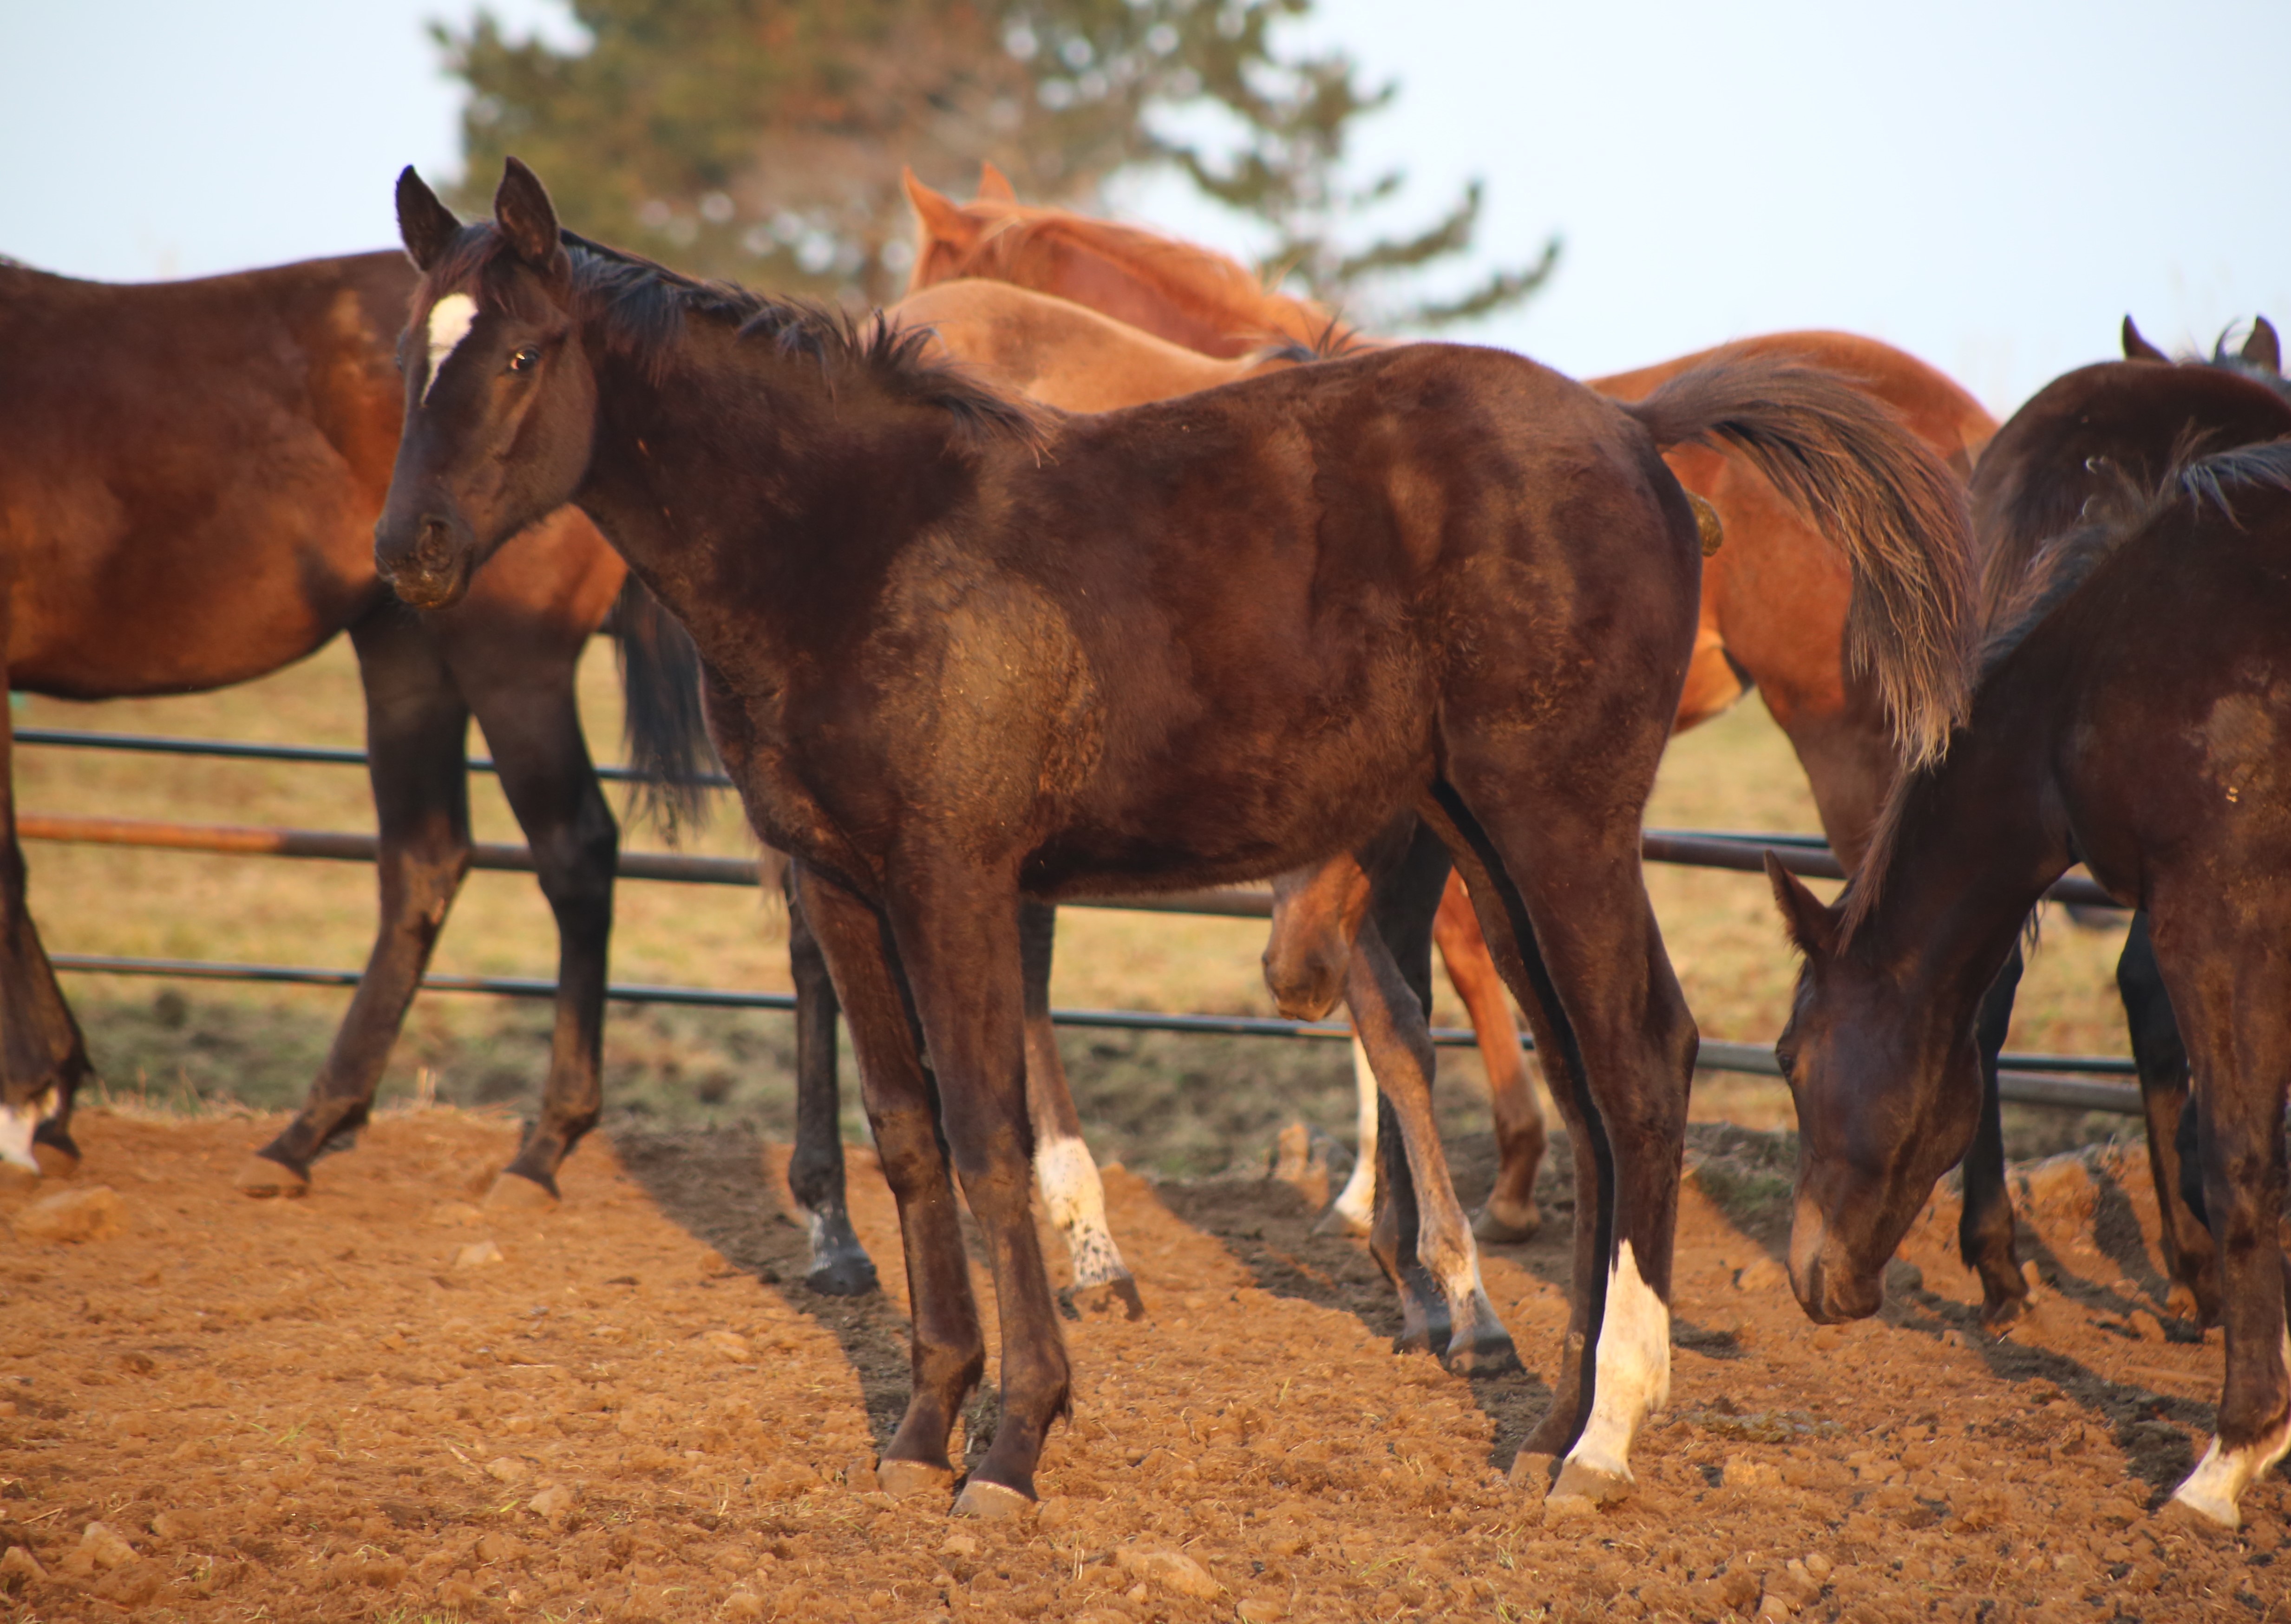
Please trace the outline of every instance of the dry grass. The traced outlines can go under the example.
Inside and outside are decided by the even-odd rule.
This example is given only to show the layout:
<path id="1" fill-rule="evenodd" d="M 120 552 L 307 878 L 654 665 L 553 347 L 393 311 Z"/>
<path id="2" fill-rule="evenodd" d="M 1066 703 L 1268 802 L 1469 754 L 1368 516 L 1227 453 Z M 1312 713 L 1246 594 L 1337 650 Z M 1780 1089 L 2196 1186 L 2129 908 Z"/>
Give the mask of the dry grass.
<path id="1" fill-rule="evenodd" d="M 363 962 L 374 924 L 372 871 L 364 865 L 42 845 L 31 846 L 32 904 L 52 951 L 351 966 Z M 1086 1115 L 1113 1154 L 1171 1171 L 1206 1171 L 1258 1153 L 1270 1129 L 1297 1113 L 1350 1138 L 1349 1067 L 1340 1045 L 1074 1033 L 1066 1048 Z M 70 977 L 67 984 L 112 1089 L 164 1103 L 229 1099 L 271 1108 L 297 1099 L 324 1054 L 346 996 L 337 992 Z M 374 820 L 364 776 L 350 768 L 264 766 L 28 747 L 17 752 L 20 805 L 31 810 L 366 831 Z M 789 1130 L 792 1040 L 784 1016 L 615 1008 L 608 1029 L 607 1083 L 618 1108 L 671 1121 L 753 1120 L 768 1133 Z M 1073 910 L 1063 917 L 1054 997 L 1064 1006 L 1271 1013 L 1258 967 L 1263 927 L 1248 921 Z M 1654 867 L 1649 883 L 1689 1001 L 1707 1035 L 1764 1043 L 1781 1025 L 1794 973 L 1760 876 Z M 20 724 L 357 746 L 364 733 L 355 661 L 341 641 L 285 673 L 221 694 L 85 705 L 36 697 L 19 703 Z M 787 990 L 784 921 L 755 891 L 631 883 L 619 891 L 615 980 Z M 1816 829 L 1795 757 L 1756 703 L 1676 742 L 1649 814 L 1652 824 L 1732 829 Z M 546 1009 L 438 994 L 418 1001 L 383 1087 L 385 1099 L 410 1096 L 419 1069 L 432 1068 L 442 1099 L 497 1105 L 528 1099 L 546 1063 Z M 2014 1047 L 2120 1054 L 2125 1045 L 2110 976 L 2121 930 L 2089 931 L 2054 917 L 2024 986 Z M 553 973 L 555 929 L 530 876 L 472 874 L 441 941 L 435 968 L 446 972 L 546 977 Z M 1789 1102 L 1779 1083 L 1705 1073 L 1697 1081 L 1695 1116 L 1785 1127 Z M 618 760 L 620 712 L 610 646 L 599 640 L 583 667 L 583 703 L 596 754 Z M 1484 1125 L 1477 1058 L 1456 1054 L 1443 1066 L 1443 1114 L 1459 1127 Z M 485 777 L 472 786 L 478 839 L 519 839 L 499 789 Z M 752 848 L 727 797 L 697 848 L 731 855 Z M 2076 1137 L 2089 1128 L 2050 1115 L 2021 1124 L 2021 1139 Z M 1465 1017 L 1443 984 L 1435 1018 L 1459 1025 Z M 654 831 L 636 828 L 628 846 L 657 847 Z"/>

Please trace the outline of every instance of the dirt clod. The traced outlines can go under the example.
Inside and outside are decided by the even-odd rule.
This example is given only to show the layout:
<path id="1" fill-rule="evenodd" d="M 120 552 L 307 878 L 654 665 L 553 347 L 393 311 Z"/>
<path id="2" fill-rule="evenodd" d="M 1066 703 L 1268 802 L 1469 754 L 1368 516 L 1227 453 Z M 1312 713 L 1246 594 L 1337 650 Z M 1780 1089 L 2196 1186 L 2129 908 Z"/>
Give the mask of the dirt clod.
<path id="1" fill-rule="evenodd" d="M 30 1242 L 77 1242 L 105 1240 L 122 1234 L 128 1226 L 128 1210 L 125 1202 L 111 1187 L 97 1185 L 60 1191 L 35 1201 L 14 1214 L 11 1222 L 18 1240 Z"/>

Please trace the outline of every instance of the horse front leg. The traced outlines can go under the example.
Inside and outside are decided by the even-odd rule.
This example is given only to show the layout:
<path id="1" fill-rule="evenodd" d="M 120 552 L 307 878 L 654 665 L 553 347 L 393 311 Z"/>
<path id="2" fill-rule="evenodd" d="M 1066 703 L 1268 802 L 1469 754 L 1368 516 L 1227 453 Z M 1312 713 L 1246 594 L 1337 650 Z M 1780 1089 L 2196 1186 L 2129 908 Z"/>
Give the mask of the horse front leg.
<path id="1" fill-rule="evenodd" d="M 788 1174 L 790 1191 L 805 1217 L 812 1260 L 806 1284 L 824 1295 L 857 1296 L 879 1288 L 877 1270 L 853 1230 L 848 1211 L 845 1157 L 840 1126 L 837 1024 L 840 1008 L 829 967 L 798 895 L 793 864 L 785 869 L 791 967 L 796 1003 L 797 1078 L 795 1141 Z"/>
<path id="2" fill-rule="evenodd" d="M 1015 875 L 989 875 L 947 854 L 924 851 L 905 862 L 889 887 L 892 925 L 938 1086 L 944 1128 L 969 1206 L 979 1226 L 995 1283 L 1001 1335 L 1000 1412 L 993 1442 L 974 1469 L 955 1509 L 961 1514 L 997 1517 L 1022 1510 L 1035 1500 L 1033 1476 L 1051 1422 L 1070 1411 L 1069 1367 L 1032 1210 L 1033 1147 L 1026 1091 L 1022 955 Z"/>
<path id="3" fill-rule="evenodd" d="M 2188 1054 L 2155 953 L 2146 913 L 2135 912 L 2118 967 L 2117 982 L 2126 1017 L 2146 1120 L 2150 1165 L 2161 1221 L 2161 1240 L 2170 1287 L 2166 1311 L 2206 1328 L 2216 1323 L 2222 1307 L 2217 1252 L 2201 1212 L 2187 1197 L 2191 1177 L 2200 1189 L 2200 1166 L 2183 1166 L 2182 1144 L 2197 1138 L 2187 1130 L 2191 1103 Z"/>
<path id="4" fill-rule="evenodd" d="M 2282 1007 L 2279 977 L 2285 945 L 2232 943 L 2222 952 L 2203 952 L 2214 943 L 2203 941 L 2181 961 L 2202 967 L 2202 973 L 2172 976 L 2173 1002 L 2183 1013 L 2200 1108 L 2198 1134 L 2206 1205 L 2218 1253 L 2226 1371 L 2214 1439 L 2199 1464 L 2172 1494 L 2173 1506 L 2217 1526 L 2239 1527 L 2240 1494 L 2291 1451 L 2291 1322 L 2287 1322 L 2287 1260 L 2279 1232 L 2287 1185 L 2284 1079 L 2291 1073 L 2291 1017 Z M 2280 919 L 2279 905 L 2255 916 Z"/>
<path id="5" fill-rule="evenodd" d="M 954 1478 L 948 1447 L 954 1420 L 985 1371 L 984 1345 L 941 1126 L 940 1098 L 931 1073 L 925 1069 L 907 991 L 883 921 L 868 902 L 798 862 L 794 894 L 829 968 L 849 1025 L 864 1101 L 883 1171 L 899 1212 L 911 1319 L 911 1397 L 899 1426 L 882 1454 L 877 1475 L 885 1491 L 902 1496 L 945 1491 Z"/>
<path id="6" fill-rule="evenodd" d="M 81 1157 L 68 1129 L 76 1089 L 92 1072 L 82 1033 L 64 999 L 27 904 L 27 870 L 17 838 L 12 774 L 12 719 L 0 706 L 0 1168 L 14 1168 L 20 1175 L 67 1174 L 76 1170 Z"/>
<path id="7" fill-rule="evenodd" d="M 349 1148 L 367 1116 L 389 1055 L 470 858 L 466 773 L 467 710 L 425 630 L 408 610 L 387 601 L 351 628 L 366 701 L 369 771 L 377 810 L 380 916 L 376 938 L 345 1019 L 300 1113 L 278 1136 L 243 1163 L 234 1180 L 240 1192 L 258 1197 L 306 1194 L 311 1163 L 323 1154 Z"/>
<path id="8" fill-rule="evenodd" d="M 1976 1017 L 1974 1033 L 1983 1081 L 1982 1107 L 1973 1141 L 1963 1161 L 1959 1245 L 1961 1260 L 1979 1275 L 1983 1290 L 1982 1323 L 1999 1335 L 2027 1311 L 2030 1289 L 2018 1260 L 2015 1236 L 2016 1217 L 2006 1186 L 1998 1070 L 2024 961 L 2018 943 L 1987 991 Z"/>
<path id="9" fill-rule="evenodd" d="M 1034 1170 L 1047 1214 L 1066 1242 L 1072 1271 L 1073 1302 L 1084 1313 L 1121 1309 L 1127 1319 L 1141 1319 L 1145 1311 L 1137 1285 L 1109 1230 L 1099 1170 L 1084 1140 L 1050 1015 L 1049 996 L 1057 911 L 1050 904 L 1031 902 L 1021 904 L 1019 928 L 1024 980 L 1026 1096 L 1034 1137 Z"/>
<path id="10" fill-rule="evenodd" d="M 1547 1129 L 1502 981 L 1480 931 L 1459 873 L 1451 872 L 1432 928 L 1444 969 L 1468 1013 L 1487 1075 L 1499 1165 L 1490 1195 L 1472 1224 L 1477 1239 L 1501 1243 L 1524 1242 L 1539 1231 L 1542 1215 L 1534 1197 L 1534 1184 L 1547 1146 Z"/>
<path id="11" fill-rule="evenodd" d="M 503 792 L 533 852 L 537 879 L 559 929 L 559 961 L 550 1064 L 536 1119 L 485 1199 L 488 1207 L 551 1207 L 559 1197 L 557 1171 L 601 1113 L 601 1045 L 619 832 L 598 780 L 580 723 L 570 650 L 533 649 L 518 661 L 502 660 L 496 631 L 481 657 L 469 657 L 458 646 L 483 630 L 472 624 L 451 627 L 446 650 L 486 739 Z"/>

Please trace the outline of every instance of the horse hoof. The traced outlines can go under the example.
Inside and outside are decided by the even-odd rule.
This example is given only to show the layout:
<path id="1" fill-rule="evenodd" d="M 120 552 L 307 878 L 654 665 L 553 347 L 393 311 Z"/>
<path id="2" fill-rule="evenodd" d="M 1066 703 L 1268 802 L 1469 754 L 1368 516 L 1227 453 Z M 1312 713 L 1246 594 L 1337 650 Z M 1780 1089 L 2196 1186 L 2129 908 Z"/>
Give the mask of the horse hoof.
<path id="1" fill-rule="evenodd" d="M 1539 1210 L 1531 1204 L 1523 1210 L 1507 1214 L 1499 1212 L 1495 1202 L 1491 1202 L 1472 1219 L 1472 1232 L 1478 1241 L 1498 1244 L 1517 1244 L 1531 1241 L 1539 1231 L 1542 1218 Z"/>
<path id="2" fill-rule="evenodd" d="M 1992 1337 L 2001 1339 L 2008 1335 L 2013 1328 L 2028 1319 L 2033 1314 L 2035 1306 L 2032 1294 L 2024 1293 L 1991 1298 L 1985 1301 L 1982 1312 L 1982 1326 Z"/>
<path id="3" fill-rule="evenodd" d="M 554 1210 L 559 1204 L 559 1196 L 535 1180 L 513 1171 L 505 1170 L 494 1180 L 481 1204 L 487 1210 L 497 1212 L 545 1212 Z"/>
<path id="4" fill-rule="evenodd" d="M 1134 1278 L 1126 1274 L 1098 1283 L 1073 1288 L 1070 1294 L 1071 1302 L 1079 1316 L 1113 1314 L 1118 1309 L 1121 1317 L 1132 1322 L 1146 1318 L 1146 1309 Z"/>
<path id="5" fill-rule="evenodd" d="M 954 1504 L 953 1515 L 985 1520 L 1002 1520 L 1030 1515 L 1037 1509 L 1037 1502 L 1031 1497 L 1004 1485 L 974 1477 L 966 1485 Z"/>
<path id="6" fill-rule="evenodd" d="M 1523 1448 L 1516 1454 L 1507 1474 L 1509 1482 L 1515 1487 L 1539 1498 L 1549 1491 L 1557 1461 L 1552 1455 Z"/>
<path id="7" fill-rule="evenodd" d="M 1601 1507 L 1620 1502 L 1630 1495 L 1636 1484 L 1627 1470 L 1620 1474 L 1571 1459 L 1564 1462 L 1551 1491 L 1551 1499 L 1577 1495 Z"/>
<path id="8" fill-rule="evenodd" d="M 858 1298 L 879 1289 L 878 1274 L 871 1260 L 863 1255 L 856 1258 L 840 1258 L 816 1267 L 805 1276 L 805 1285 L 820 1295 Z"/>
<path id="9" fill-rule="evenodd" d="M 952 1485 L 954 1475 L 951 1468 L 902 1459 L 883 1459 L 877 1466 L 877 1477 L 880 1491 L 897 1498 L 907 1498 L 929 1493 L 945 1493 Z"/>
<path id="10" fill-rule="evenodd" d="M 1499 1327 L 1451 1343 L 1440 1363 L 1451 1373 L 1470 1378 L 1486 1378 L 1518 1371 L 1523 1368 L 1511 1337 Z"/>
<path id="11" fill-rule="evenodd" d="M 68 1178 L 76 1176 L 81 1168 L 81 1157 L 74 1151 L 35 1138 L 31 1147 L 31 1154 L 41 1176 L 49 1178 Z"/>
<path id="12" fill-rule="evenodd" d="M 258 1154 L 249 1156 L 241 1165 L 233 1179 L 234 1187 L 245 1195 L 259 1199 L 284 1197 L 297 1198 L 307 1195 L 311 1186 L 308 1177 L 273 1160 Z"/>
<path id="13" fill-rule="evenodd" d="M 2182 1498 L 2182 1492 L 2175 1492 L 2157 1513 L 2158 1519 L 2178 1531 L 2197 1533 L 2216 1540 L 2235 1533 L 2240 1527 L 2239 1509 L 2232 1502 L 2221 1502 L 2206 1498 Z"/>

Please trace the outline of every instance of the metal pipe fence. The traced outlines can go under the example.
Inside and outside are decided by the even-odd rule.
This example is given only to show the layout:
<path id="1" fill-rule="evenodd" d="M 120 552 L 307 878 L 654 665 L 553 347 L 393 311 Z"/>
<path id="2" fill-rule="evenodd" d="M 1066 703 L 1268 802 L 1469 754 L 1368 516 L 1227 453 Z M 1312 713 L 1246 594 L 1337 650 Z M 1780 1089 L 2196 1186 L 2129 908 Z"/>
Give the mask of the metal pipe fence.
<path id="1" fill-rule="evenodd" d="M 378 837 L 362 833 L 26 813 L 17 818 L 20 838 L 42 841 L 370 863 L 379 855 Z M 2134 1074 L 2134 1062 L 2118 1057 L 2013 1054 L 2003 1057 L 1999 1094 L 2014 1103 L 2135 1115 L 2142 1113 L 2136 1087 L 2094 1079 Z M 1646 861 L 1734 871 L 1761 872 L 1768 852 L 1802 877 L 1843 879 L 1842 868 L 1820 835 L 1649 829 L 1642 839 Z M 366 752 L 348 749 L 19 727 L 13 736 L 21 744 L 285 763 L 366 766 Z M 1346 1022 L 1296 1022 L 1275 1017 L 1063 1009 L 1051 1012 L 1058 1025 L 1088 1028 L 1327 1041 L 1350 1038 Z M 362 972 L 353 969 L 55 953 L 51 961 L 59 971 L 341 987 L 356 986 Z M 760 876 L 753 860 L 666 852 L 623 852 L 616 871 L 623 879 L 757 887 Z M 1263 919 L 1272 915 L 1271 893 L 1249 888 L 1076 899 L 1061 905 Z M 792 1009 L 790 994 L 629 984 L 608 986 L 607 998 L 622 1002 L 726 1009 Z M 532 978 L 429 975 L 423 990 L 537 999 L 554 998 L 556 984 Z M 1699 1069 L 1779 1075 L 1770 1047 L 1705 1039 L 1698 1054 Z M 480 842 L 472 847 L 471 866 L 492 871 L 532 872 L 535 866 L 528 848 Z M 2091 880 L 2070 876 L 2050 888 L 2047 897 L 2068 904 L 2119 906 Z M 1440 1047 L 1469 1047 L 1476 1041 L 1469 1028 L 1435 1028 L 1432 1040 Z M 607 782 L 632 782 L 637 776 L 624 767 L 598 768 Z M 471 758 L 471 771 L 494 772 L 490 760 Z M 711 774 L 707 786 L 729 789 L 729 779 Z"/>

